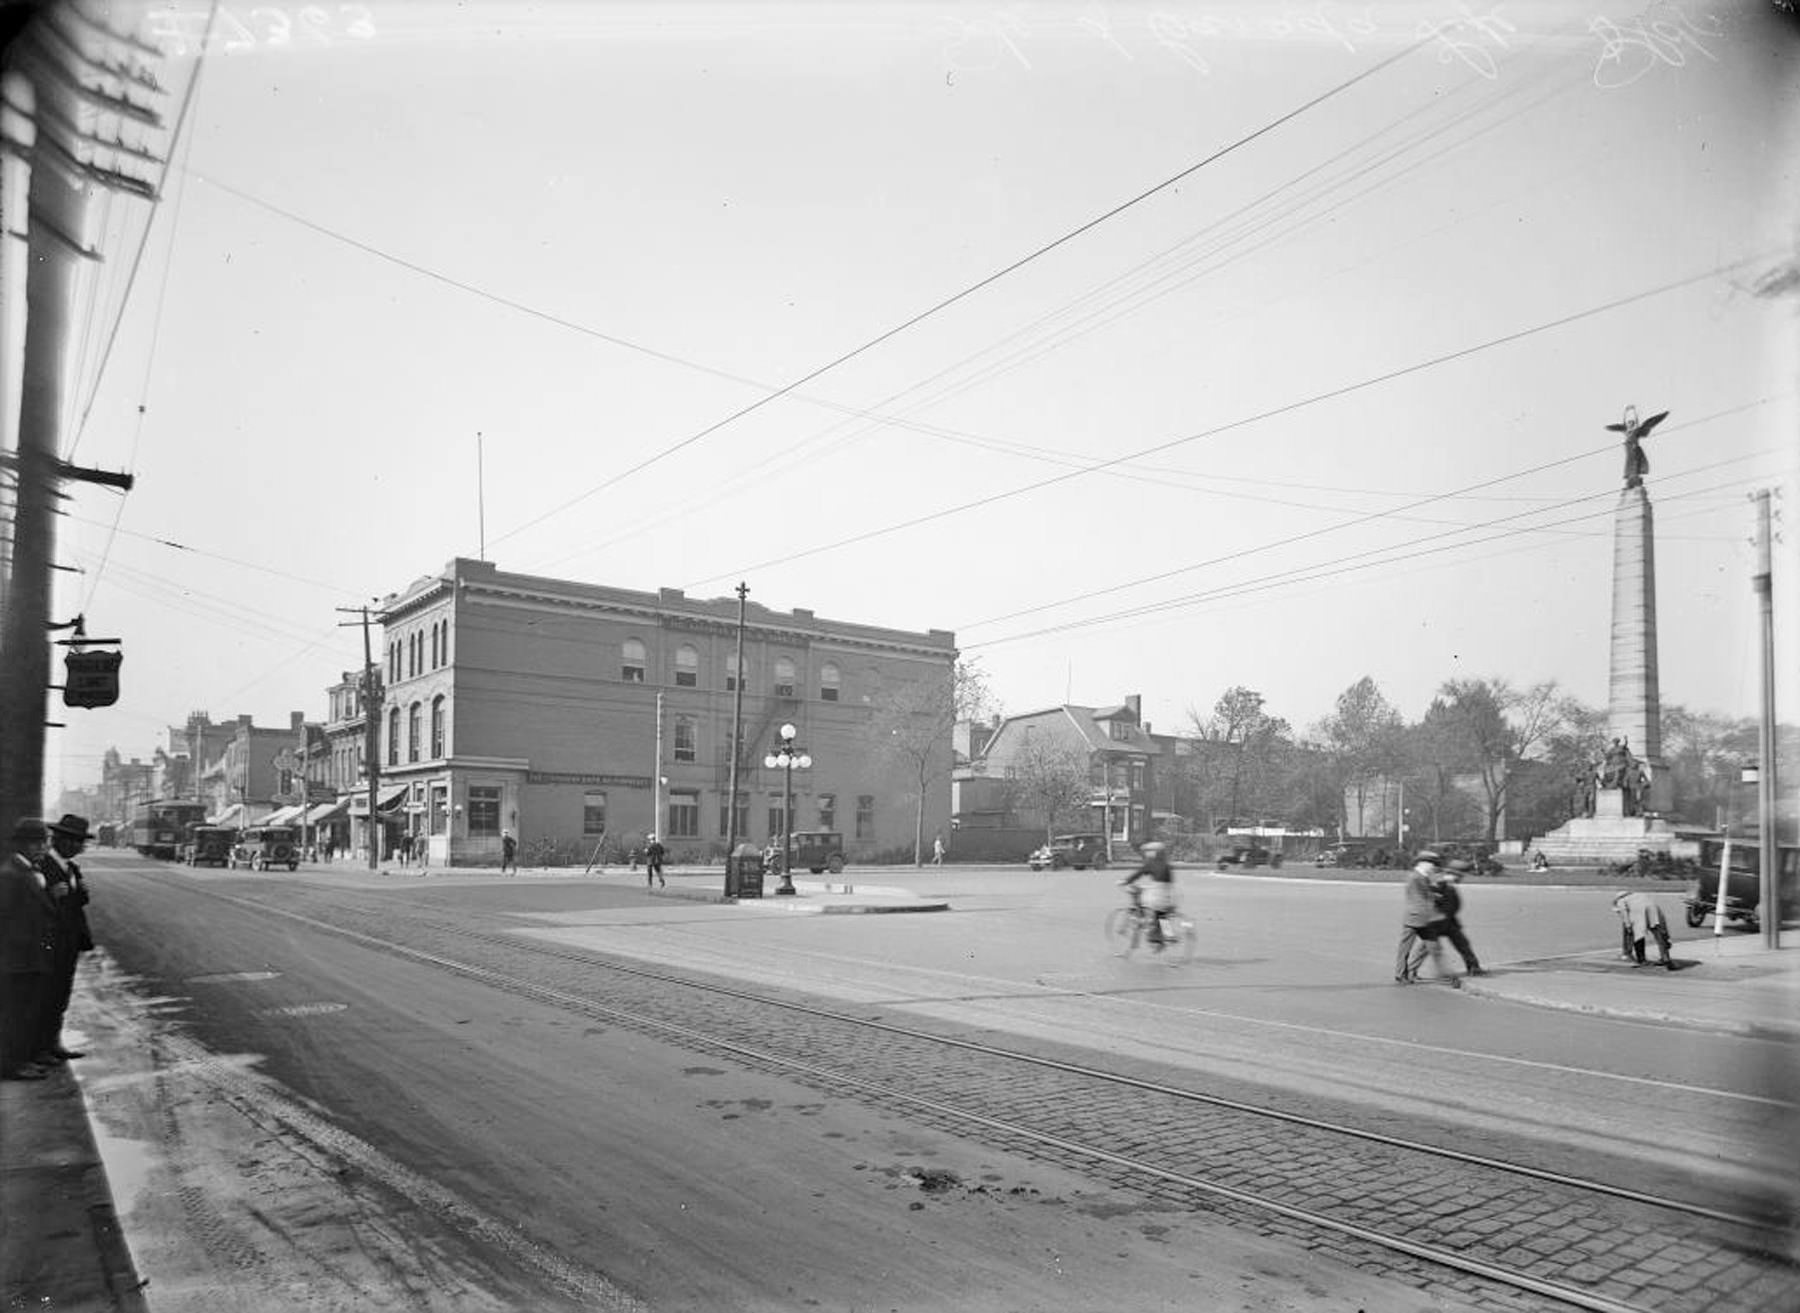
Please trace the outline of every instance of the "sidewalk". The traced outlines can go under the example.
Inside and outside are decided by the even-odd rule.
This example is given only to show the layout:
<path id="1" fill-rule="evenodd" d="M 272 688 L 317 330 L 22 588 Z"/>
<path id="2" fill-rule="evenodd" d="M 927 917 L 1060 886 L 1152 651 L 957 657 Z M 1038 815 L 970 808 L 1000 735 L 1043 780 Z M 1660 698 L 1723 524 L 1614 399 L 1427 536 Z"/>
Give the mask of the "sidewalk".
<path id="1" fill-rule="evenodd" d="M 1784 948 L 1765 949 L 1760 933 L 1729 932 L 1720 936 L 1679 941 L 1671 945 L 1674 972 L 1657 965 L 1655 945 L 1649 945 L 1649 964 L 1638 969 L 1613 950 L 1490 967 L 1491 975 L 1463 979 L 1463 989 L 1471 995 L 1549 1009 L 1573 1011 L 1692 1029 L 1800 1041 L 1800 932 L 1790 928 L 1783 933 Z"/>

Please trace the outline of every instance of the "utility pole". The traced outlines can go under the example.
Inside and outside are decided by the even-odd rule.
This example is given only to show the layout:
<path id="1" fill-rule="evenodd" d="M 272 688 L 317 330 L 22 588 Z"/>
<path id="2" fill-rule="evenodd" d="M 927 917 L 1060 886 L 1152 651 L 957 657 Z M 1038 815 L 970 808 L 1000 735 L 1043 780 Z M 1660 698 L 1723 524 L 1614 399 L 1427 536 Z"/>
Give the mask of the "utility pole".
<path id="1" fill-rule="evenodd" d="M 652 780 L 652 814 L 649 832 L 654 834 L 659 832 L 662 813 L 662 765 L 664 758 L 663 731 L 664 727 L 664 692 L 658 691 L 656 701 L 655 738 Z"/>
<path id="2" fill-rule="evenodd" d="M 369 630 L 369 607 L 364 606 L 356 608 L 335 608 L 342 613 L 360 615 L 365 660 L 361 681 L 365 728 L 364 758 L 367 781 L 367 834 L 368 868 L 372 871 L 378 870 L 380 855 L 377 804 L 379 785 L 379 719 L 382 696 L 380 683 L 375 672 Z"/>
<path id="3" fill-rule="evenodd" d="M 1779 903 L 1781 864 L 1776 844 L 1775 801 L 1777 794 L 1777 763 L 1776 759 L 1771 525 L 1770 492 L 1766 489 L 1753 494 L 1757 509 L 1757 556 L 1753 587 L 1758 600 L 1761 634 L 1761 661 L 1759 809 L 1759 841 L 1760 903 L 1764 948 L 1780 948 L 1781 909 Z"/>
<path id="4" fill-rule="evenodd" d="M 727 897 L 736 897 L 739 889 L 735 862 L 738 839 L 738 810 L 740 746 L 744 679 L 743 656 L 745 618 L 745 603 L 748 591 L 747 583 L 740 582 L 735 591 L 738 598 L 738 613 L 735 656 L 733 673 L 734 701 L 732 727 L 730 739 L 729 792 L 727 803 L 727 868 L 725 891 Z"/>
<path id="5" fill-rule="evenodd" d="M 97 162 L 133 157 L 160 164 L 159 156 L 81 126 L 98 120 L 130 126 L 133 132 L 161 130 L 161 116 L 136 95 L 157 95 L 155 77 L 120 60 L 117 66 L 92 59 L 59 35 L 45 37 L 46 22 L 38 18 L 10 45 L 4 87 L 7 112 L 0 116 L 9 162 L 0 180 L 6 251 L 4 350 L 0 381 L 7 393 L 0 414 L 10 426 L 16 409 L 17 432 L 2 435 L 13 444 L 12 537 L 4 585 L 5 613 L 0 622 L 0 773 L 0 828 L 42 810 L 47 691 L 51 684 L 49 631 L 55 544 L 54 516 L 64 480 L 102 482 L 129 488 L 130 477 L 78 469 L 61 460 L 75 380 L 76 346 L 84 327 L 84 295 L 100 257 L 95 203 L 103 192 L 126 193 L 154 203 L 155 184 Z M 28 244 L 29 268 L 17 282 L 19 234 Z M 106 73 L 106 86 L 90 85 L 82 73 Z M 21 154 L 28 169 L 12 168 L 13 155 Z"/>

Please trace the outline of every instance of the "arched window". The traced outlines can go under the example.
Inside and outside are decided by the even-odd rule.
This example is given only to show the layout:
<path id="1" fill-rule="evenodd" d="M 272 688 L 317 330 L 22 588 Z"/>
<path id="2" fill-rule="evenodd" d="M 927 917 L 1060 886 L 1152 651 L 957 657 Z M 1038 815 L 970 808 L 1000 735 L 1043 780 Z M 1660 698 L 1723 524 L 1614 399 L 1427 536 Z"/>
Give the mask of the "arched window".
<path id="1" fill-rule="evenodd" d="M 421 703 L 415 702 L 410 705 L 408 716 L 408 730 L 407 759 L 410 764 L 420 760 L 421 742 Z"/>
<path id="2" fill-rule="evenodd" d="M 796 692 L 796 665 L 790 658 L 782 657 L 777 659 L 774 665 L 774 681 L 773 692 L 777 697 L 794 697 Z"/>
<path id="3" fill-rule="evenodd" d="M 675 685 L 686 687 L 698 686 L 699 672 L 699 655 L 697 650 L 692 644 L 684 644 L 677 649 L 675 660 Z"/>
<path id="4" fill-rule="evenodd" d="M 634 638 L 625 640 L 621 649 L 621 678 L 628 682 L 645 682 L 646 653 L 645 644 Z"/>
<path id="5" fill-rule="evenodd" d="M 820 670 L 820 699 L 826 701 L 839 701 L 841 682 L 840 669 L 834 663 L 825 663 Z"/>
<path id="6" fill-rule="evenodd" d="M 430 633 L 431 649 L 431 663 L 430 668 L 434 670 L 438 668 L 440 663 L 439 644 L 440 633 L 438 625 L 434 623 L 431 627 Z"/>
<path id="7" fill-rule="evenodd" d="M 445 697 L 441 694 L 434 698 L 431 707 L 431 755 L 433 759 L 442 759 L 447 755 L 445 751 Z"/>
<path id="8" fill-rule="evenodd" d="M 397 706 L 390 709 L 388 719 L 388 740 L 387 763 L 390 767 L 399 763 L 400 730 L 400 712 Z"/>

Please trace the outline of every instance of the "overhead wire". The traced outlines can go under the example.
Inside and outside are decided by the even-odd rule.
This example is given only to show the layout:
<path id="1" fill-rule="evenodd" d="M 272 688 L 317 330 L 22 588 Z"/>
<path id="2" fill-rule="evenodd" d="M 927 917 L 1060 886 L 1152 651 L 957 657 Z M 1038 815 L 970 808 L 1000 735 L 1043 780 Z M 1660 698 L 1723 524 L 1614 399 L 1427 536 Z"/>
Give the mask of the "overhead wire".
<path id="1" fill-rule="evenodd" d="M 1484 537 L 1458 543 L 1424 546 L 1369 562 L 1360 558 L 1396 550 L 1394 546 L 1372 549 L 1334 562 L 1304 566 L 1169 599 L 984 640 L 960 644 L 961 651 L 975 651 L 1016 642 L 1158 615 L 1222 599 L 1228 600 L 1371 569 L 1541 532 L 1545 528 L 1597 520 L 1616 513 L 1605 507 L 1544 525 L 1514 526 Z M 1704 492 L 1745 485 L 1745 479 L 1713 486 Z M 1717 464 L 1735 463 L 1746 457 L 1735 457 Z M 1577 503 L 1610 493 L 1575 499 Z M 1670 501 L 1686 495 L 1677 494 Z"/>
<path id="2" fill-rule="evenodd" d="M 1131 288 L 1205 237 L 1215 238 L 1200 254 L 1174 264 L 1174 273 L 1159 273 L 1149 286 L 1190 268 L 1201 259 L 1221 251 L 1245 232 L 1264 236 L 1251 252 L 1328 216 L 1338 209 L 1446 153 L 1450 147 L 1379 182 L 1327 211 L 1305 218 L 1274 238 L 1265 232 L 1269 220 L 1257 217 L 1259 208 L 1397 129 L 1415 116 L 1440 106 L 1433 102 L 1413 108 L 1325 160 L 1269 190 L 1174 245 L 1033 319 L 999 339 L 864 408 L 837 407 L 866 422 L 862 427 L 841 435 L 845 420 L 787 446 L 715 486 L 699 506 L 717 504 L 764 479 L 777 477 L 813 455 L 823 445 L 838 446 L 885 427 L 901 427 L 959 444 L 1052 461 L 1079 459 L 1062 452 L 973 435 L 919 421 L 914 417 L 923 410 L 1033 360 L 1137 308 L 1130 299 L 1143 294 Z M 660 524 L 650 516 L 638 524 L 544 562 L 549 567 L 606 549 Z M 1425 130 L 1394 149 L 1376 163 L 1387 163 L 1409 149 L 1461 124 L 1475 113 L 1470 111 L 1439 127 Z M 1340 178 L 1288 202 L 1274 217 L 1294 214 L 1301 204 L 1344 184 Z M 1117 289 L 1124 289 L 1098 309 L 1076 320 L 1076 328 L 1051 329 L 1057 323 Z M 957 378 L 950 376 L 1014 342 L 1014 351 Z M 886 410 L 895 402 L 936 383 L 940 386 L 897 413 Z M 1227 256 L 1179 284 L 1230 266 L 1247 253 Z M 1520 109 L 1486 132 L 1538 107 L 1548 96 Z M 1515 95 L 1533 83 L 1529 79 L 1519 87 L 1508 87 L 1496 101 Z M 1363 165 L 1348 174 L 1351 181 L 1371 171 L 1374 165 Z M 1114 311 L 1104 321 L 1078 326 L 1107 310 Z M 1453 97 L 1472 85 L 1466 82 L 1448 94 Z M 1122 469 L 1106 472 L 1127 478 L 1133 475 Z M 1156 300 L 1174 288 L 1166 288 L 1148 297 Z M 1033 342 L 1029 337 L 1040 330 L 1051 330 Z M 1544 72 L 1535 81 L 1545 81 L 1552 75 Z M 1472 137 L 1452 144 L 1459 149 Z"/>
<path id="3" fill-rule="evenodd" d="M 914 528 L 996 504 L 1124 464 L 1346 396 L 1539 334 L 1689 287 L 1751 263 L 1767 259 L 1768 252 L 1757 252 L 1709 269 L 1438 355 L 1228 421 L 1204 430 L 1159 442 L 1123 455 L 1102 459 L 1070 472 L 1030 482 L 814 546 L 701 577 L 686 584 L 692 587 L 786 564 Z"/>
<path id="4" fill-rule="evenodd" d="M 1266 135 L 1402 61 L 1430 40 L 1422 39 L 1288 111 L 1189 166 L 1051 240 L 1010 263 L 780 387 L 589 488 L 491 540 L 491 545 L 504 542 L 700 441 L 720 429 L 764 407 L 970 297 Z"/>
<path id="5" fill-rule="evenodd" d="M 1618 443 L 1610 442 L 1547 462 L 1495 476 L 1440 493 L 1413 498 L 1401 506 L 1356 515 L 1350 519 L 1143 576 L 1073 596 L 954 626 L 959 633 L 1115 593 L 1294 545 L 1377 521 L 1394 518 L 1413 510 L 1579 462 L 1616 450 Z M 1662 431 L 1666 435 L 1693 429 L 1771 402 L 1772 398 L 1761 399 L 1678 423 Z M 1568 505 L 1566 500 L 1553 505 L 1517 512 L 1512 518 Z"/>
<path id="6" fill-rule="evenodd" d="M 167 229 L 169 236 L 151 327 L 151 334 L 126 466 L 135 471 L 145 423 L 146 408 L 142 398 L 147 396 L 158 350 L 163 310 L 166 305 L 184 187 L 178 191 Z M 114 318 L 70 447 L 71 455 L 84 435 L 123 324 L 125 312 L 155 225 L 156 206 L 152 208 L 134 253 L 118 312 Z M 184 149 L 190 159 L 194 133 L 186 131 L 189 116 L 196 99 L 206 64 L 205 55 L 220 8 L 220 0 L 212 0 L 202 40 L 167 144 L 171 162 L 177 149 Z M 106 569 L 127 502 L 122 494 L 115 508 L 112 524 L 89 580 L 82 612 L 89 610 Z M 168 182 L 167 167 L 163 181 Z"/>

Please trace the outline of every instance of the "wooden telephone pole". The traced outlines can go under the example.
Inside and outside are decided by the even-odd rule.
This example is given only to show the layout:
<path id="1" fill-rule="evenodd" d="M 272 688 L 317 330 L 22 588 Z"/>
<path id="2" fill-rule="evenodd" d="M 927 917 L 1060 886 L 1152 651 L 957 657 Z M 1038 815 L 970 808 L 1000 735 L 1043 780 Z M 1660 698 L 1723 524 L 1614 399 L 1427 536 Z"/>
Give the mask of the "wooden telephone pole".
<path id="1" fill-rule="evenodd" d="M 10 831 L 12 821 L 42 811 L 47 691 L 51 685 L 50 616 L 57 508 L 65 481 L 91 482 L 129 489 L 131 476 L 83 469 L 62 461 L 76 380 L 74 344 L 83 332 L 87 291 L 102 256 L 97 202 L 103 193 L 122 193 L 155 202 L 154 183 L 96 162 L 133 156 L 155 167 L 164 161 L 154 152 L 84 128 L 99 115 L 138 134 L 161 130 L 157 82 L 121 41 L 92 58 L 58 31 L 50 15 L 39 15 L 9 47 L 0 128 L 7 158 L 0 172 L 0 265 L 5 275 L 0 313 L 0 393 L 12 394 L 0 408 L 0 428 L 10 428 L 15 401 L 17 431 L 2 434 L 12 477 L 10 551 L 5 559 L 4 616 L 0 626 L 0 834 Z"/>
<path id="2" fill-rule="evenodd" d="M 361 682 L 363 711 L 365 720 L 364 758 L 367 783 L 367 868 L 373 871 L 379 868 L 381 842 L 377 805 L 380 774 L 379 751 L 379 723 L 382 700 L 382 686 L 372 659 L 372 649 L 369 631 L 370 612 L 367 606 L 353 608 L 335 608 L 341 613 L 358 615 L 363 637 L 364 663 Z"/>

